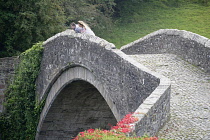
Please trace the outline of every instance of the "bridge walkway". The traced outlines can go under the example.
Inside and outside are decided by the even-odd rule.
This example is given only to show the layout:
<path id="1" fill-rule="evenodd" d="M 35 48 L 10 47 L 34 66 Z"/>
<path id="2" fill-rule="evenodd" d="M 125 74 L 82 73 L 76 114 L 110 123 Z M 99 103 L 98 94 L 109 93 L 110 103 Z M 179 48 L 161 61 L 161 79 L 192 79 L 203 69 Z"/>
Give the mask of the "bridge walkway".
<path id="1" fill-rule="evenodd" d="M 163 128 L 159 131 L 158 136 L 160 138 L 180 140 L 210 140 L 210 74 L 206 73 L 199 68 L 188 63 L 177 56 L 172 54 L 143 54 L 139 55 L 129 55 L 136 60 L 150 69 L 159 73 L 167 77 L 171 80 L 171 108 L 170 112 L 171 116 L 169 120 Z"/>

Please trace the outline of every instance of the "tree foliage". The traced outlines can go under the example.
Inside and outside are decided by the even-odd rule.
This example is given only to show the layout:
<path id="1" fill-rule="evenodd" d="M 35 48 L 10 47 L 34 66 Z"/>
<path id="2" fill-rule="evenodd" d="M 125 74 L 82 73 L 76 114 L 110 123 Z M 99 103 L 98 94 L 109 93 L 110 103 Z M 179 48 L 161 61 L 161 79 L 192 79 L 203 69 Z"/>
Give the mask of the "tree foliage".
<path id="1" fill-rule="evenodd" d="M 17 55 L 29 48 L 33 44 L 39 41 L 43 41 L 55 34 L 65 29 L 71 22 L 75 22 L 79 20 L 83 20 L 90 24 L 92 27 L 96 27 L 105 28 L 106 25 L 111 24 L 111 16 L 114 12 L 114 8 L 115 4 L 114 0 L 29 0 L 1 0 L 0 3 L 0 39 L 0 46 L 1 50 L 0 53 L 0 57 L 10 56 Z"/>
<path id="2" fill-rule="evenodd" d="M 76 22 L 80 20 L 82 20 L 88 23 L 91 27 L 96 28 L 98 27 L 103 29 L 108 25 L 112 23 L 111 17 L 114 12 L 114 8 L 115 4 L 114 0 L 76 0 L 78 1 L 72 0 L 62 0 L 62 6 L 64 9 L 65 14 L 66 18 L 66 24 L 68 27 L 71 22 Z"/>
<path id="3" fill-rule="evenodd" d="M 17 55 L 29 48 L 33 44 L 39 41 L 43 41 L 44 40 L 63 29 L 64 17 L 63 11 L 60 5 L 59 1 L 53 0 L 29 0 L 31 1 L 25 0 L 0 0 L 0 25 L 1 23 L 0 32 L 0 46 L 1 50 L 0 53 L 0 57 Z"/>

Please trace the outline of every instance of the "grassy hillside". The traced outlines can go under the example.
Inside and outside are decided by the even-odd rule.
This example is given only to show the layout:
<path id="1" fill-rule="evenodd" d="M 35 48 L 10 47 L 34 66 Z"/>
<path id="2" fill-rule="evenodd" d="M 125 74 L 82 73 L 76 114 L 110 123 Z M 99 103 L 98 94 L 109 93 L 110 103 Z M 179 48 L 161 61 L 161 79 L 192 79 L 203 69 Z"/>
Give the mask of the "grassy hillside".
<path id="1" fill-rule="evenodd" d="M 210 38 L 210 6 L 204 6 L 197 4 L 189 4 L 179 5 L 179 7 L 169 7 L 162 5 L 158 5 L 145 3 L 143 4 L 139 2 L 135 3 L 131 1 L 132 2 L 127 2 L 127 6 L 121 9 L 120 18 L 115 19 L 115 22 L 111 28 L 103 31 L 97 32 L 96 31 L 97 35 L 105 39 L 110 42 L 114 43 L 118 48 L 142 37 L 150 33 L 160 29 L 174 29 L 185 30 L 193 32 L 199 34 L 208 38 Z"/>

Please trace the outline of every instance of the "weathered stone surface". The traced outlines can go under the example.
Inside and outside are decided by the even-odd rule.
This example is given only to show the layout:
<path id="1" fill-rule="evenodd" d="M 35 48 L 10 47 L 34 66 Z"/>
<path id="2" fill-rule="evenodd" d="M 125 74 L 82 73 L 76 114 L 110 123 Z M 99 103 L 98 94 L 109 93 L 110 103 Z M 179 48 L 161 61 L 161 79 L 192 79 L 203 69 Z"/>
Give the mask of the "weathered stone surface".
<path id="1" fill-rule="evenodd" d="M 148 121 L 141 126 L 136 125 L 136 128 L 141 127 L 143 131 L 139 134 L 146 132 L 153 134 L 157 132 L 159 128 L 168 117 L 169 113 L 170 83 L 168 79 L 156 73 L 152 72 L 145 67 L 126 55 L 122 51 L 115 49 L 114 45 L 104 40 L 97 37 L 79 34 L 76 34 L 68 29 L 67 31 L 60 33 L 53 37 L 47 40 L 44 44 L 45 49 L 44 50 L 40 73 L 40 74 L 37 80 L 37 93 L 39 101 L 43 100 L 46 96 L 46 103 L 41 115 L 39 125 L 37 129 L 37 139 L 46 138 L 46 134 L 59 136 L 58 132 L 64 133 L 64 130 L 53 131 L 48 134 L 45 133 L 45 129 L 47 130 L 45 123 L 52 109 L 51 108 L 66 86 L 73 81 L 82 80 L 92 85 L 99 92 L 106 102 L 110 109 L 102 112 L 105 113 L 111 111 L 116 119 L 119 120 L 126 114 L 130 112 L 135 112 L 137 111 L 142 112 L 146 109 L 145 113 L 150 120 L 154 113 L 158 116 L 157 119 L 153 119 L 158 124 L 149 131 L 152 121 Z M 80 124 L 71 123 L 74 126 L 72 134 L 79 132 L 75 128 L 80 128 Z M 78 120 L 81 120 L 82 115 L 78 112 L 70 113 L 68 115 L 72 117 L 72 114 L 76 114 Z M 85 129 L 94 126 L 94 123 L 90 123 Z M 101 122 L 106 122 L 106 119 L 102 118 Z M 91 115 L 91 109 L 86 114 Z M 152 111 L 150 110 L 159 110 L 159 112 Z M 147 105 L 151 100 L 151 103 L 148 107 Z M 144 118 L 140 116 L 139 121 Z M 101 104 L 103 102 L 97 102 L 97 104 Z M 59 112 L 55 113 L 60 117 L 59 116 Z M 97 122 L 97 127 L 100 127 Z M 80 108 L 78 104 L 78 109 Z"/>
<path id="2" fill-rule="evenodd" d="M 3 110 L 4 94 L 5 91 L 14 74 L 15 65 L 18 63 L 17 58 L 18 57 L 7 57 L 3 58 L 0 58 L 0 112 L 4 111 Z"/>
<path id="3" fill-rule="evenodd" d="M 53 103 L 44 121 L 40 134 L 39 139 L 47 140 L 48 139 L 52 140 L 61 139 L 65 139 L 69 140 L 69 139 L 74 137 L 80 132 L 92 128 L 108 129 L 111 127 L 107 124 L 115 125 L 117 121 L 114 116 L 106 102 L 97 89 L 92 85 L 84 81 L 74 81 L 66 86 L 59 94 Z"/>
<path id="4" fill-rule="evenodd" d="M 159 83 L 159 79 L 152 75 L 142 71 L 121 57 L 113 50 L 107 50 L 105 46 L 92 42 L 87 39 L 81 39 L 85 36 L 77 37 L 71 37 L 75 34 L 69 31 L 70 35 L 59 36 L 53 40 L 46 43 L 44 53 L 43 59 L 41 67 L 41 72 L 38 79 L 38 84 L 37 89 L 40 99 L 48 92 L 51 87 L 51 85 L 60 74 L 66 69 L 72 66 L 76 65 L 85 67 L 89 70 L 95 75 L 97 80 L 101 82 L 108 92 L 110 97 L 115 103 L 119 102 L 117 106 L 122 111 L 121 116 L 125 115 L 125 112 L 134 111 L 151 92 L 156 88 Z M 95 36 L 95 40 L 101 40 L 100 43 L 105 41 L 96 37 Z M 131 98 L 127 98 L 125 94 L 130 94 Z M 145 79 L 143 84 L 142 79 Z M 107 43 L 106 46 L 111 45 Z M 123 100 L 125 101 L 118 101 Z M 130 106 L 127 105 L 130 104 Z"/>
<path id="5" fill-rule="evenodd" d="M 210 74 L 205 72 L 199 68 L 185 61 L 178 56 L 173 54 L 141 54 L 137 55 L 132 55 L 132 57 L 152 70 L 157 72 L 171 79 L 171 88 L 170 111 L 170 119 L 158 133 L 158 138 L 163 138 L 169 140 L 169 139 L 180 140 L 191 140 L 189 139 L 198 140 L 205 140 L 209 139 L 210 131 Z"/>
<path id="6" fill-rule="evenodd" d="M 142 38 L 122 47 L 121 50 L 127 54 L 133 55 L 136 54 L 160 54 L 165 53 L 174 54 L 180 56 L 180 57 L 194 65 L 198 66 L 205 70 L 205 71 L 210 72 L 210 47 L 209 43 L 210 41 L 209 39 L 191 32 L 186 31 L 182 30 L 168 29 L 161 29 Z"/>
<path id="7" fill-rule="evenodd" d="M 209 74 L 202 72 L 201 69 L 199 73 L 193 69 L 197 69 L 197 67 L 190 66 L 188 69 L 190 63 L 196 65 L 203 69 L 206 72 L 210 72 L 210 41 L 209 39 L 196 34 L 190 32 L 171 29 L 162 29 L 146 36 L 129 44 L 122 47 L 121 50 L 127 54 L 133 57 L 138 61 L 153 70 L 157 72 L 166 76 L 172 80 L 172 87 L 171 112 L 171 116 L 170 120 L 159 133 L 160 138 L 173 139 L 204 139 L 208 138 L 209 130 L 209 117 L 207 117 L 210 111 L 206 111 L 207 107 L 203 107 L 203 104 L 209 104 L 209 89 L 208 83 L 209 85 L 208 76 L 205 80 L 202 78 Z M 163 64 L 165 61 L 161 54 L 167 55 L 166 59 L 170 59 L 169 53 L 180 57 L 184 60 L 190 62 L 180 66 L 177 62 L 173 62 L 176 60 L 173 56 L 173 60 L 167 60 L 168 64 Z M 145 123 L 150 119 L 146 120 L 146 119 L 141 123 Z M 141 133 L 141 129 L 137 133 Z"/>

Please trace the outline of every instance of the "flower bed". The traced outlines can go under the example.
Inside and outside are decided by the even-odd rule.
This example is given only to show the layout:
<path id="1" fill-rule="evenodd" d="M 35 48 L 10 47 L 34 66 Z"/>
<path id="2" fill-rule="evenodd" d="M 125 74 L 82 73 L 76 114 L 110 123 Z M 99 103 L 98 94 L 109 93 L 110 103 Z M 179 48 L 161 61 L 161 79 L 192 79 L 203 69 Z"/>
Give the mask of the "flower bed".
<path id="1" fill-rule="evenodd" d="M 109 130 L 91 129 L 86 130 L 88 131 L 81 132 L 72 140 L 158 140 L 158 138 L 156 137 L 145 137 L 147 136 L 141 137 L 128 137 L 130 133 L 131 131 L 132 133 L 132 123 L 134 123 L 139 120 L 131 114 L 127 114 L 123 119 L 116 124 L 116 126 L 111 126 L 111 129 Z"/>

